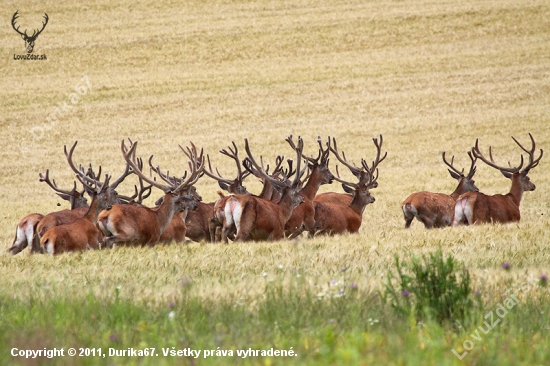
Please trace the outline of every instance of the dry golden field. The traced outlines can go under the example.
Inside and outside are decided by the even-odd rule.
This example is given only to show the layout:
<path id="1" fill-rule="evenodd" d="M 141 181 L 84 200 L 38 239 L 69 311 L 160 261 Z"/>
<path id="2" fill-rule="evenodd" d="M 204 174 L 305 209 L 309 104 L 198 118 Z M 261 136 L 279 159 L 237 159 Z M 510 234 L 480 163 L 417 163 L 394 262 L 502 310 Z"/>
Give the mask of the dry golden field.
<path id="1" fill-rule="evenodd" d="M 0 166 L 0 291 L 23 299 L 29 294 L 111 294 L 118 285 L 122 295 L 154 302 L 170 301 L 181 294 L 179 288 L 191 280 L 193 293 L 206 298 L 229 297 L 244 302 L 263 288 L 262 283 L 279 274 L 302 277 L 320 287 L 341 275 L 339 269 L 348 266 L 347 276 L 362 288 L 379 289 L 396 253 L 404 258 L 434 251 L 438 246 L 468 265 L 476 286 L 489 296 L 524 278 L 550 272 L 550 161 L 547 155 L 529 175 L 538 188 L 523 195 L 521 223 L 427 230 L 417 221 L 406 231 L 399 203 L 413 191 L 451 192 L 455 186 L 441 161 L 442 150 L 455 155 L 459 164 L 468 167 L 467 152 L 478 137 L 484 152 L 492 144 L 496 161 L 518 163 L 521 150 L 510 140 L 512 135 L 528 144 L 528 131 L 534 135 L 538 146 L 550 154 L 550 4 L 546 1 L 306 1 L 152 1 L 38 2 L 4 0 L 0 36 L 0 120 L 2 143 Z M 276 154 L 294 155 L 283 139 L 290 134 L 303 136 L 307 154 L 316 154 L 316 137 L 335 136 L 350 161 L 374 158 L 372 139 L 382 133 L 388 157 L 380 166 L 379 187 L 372 192 L 377 201 L 366 208 L 360 234 L 272 243 L 251 243 L 225 246 L 197 243 L 146 248 L 125 248 L 52 257 L 28 254 L 28 250 L 14 257 L 7 254 L 19 218 L 31 212 L 47 213 L 67 206 L 45 184 L 38 182 L 38 173 L 47 169 L 60 185 L 71 187 L 73 177 L 63 154 L 63 146 L 79 140 L 74 159 L 81 164 L 94 163 L 116 176 L 124 166 L 119 141 L 127 137 L 140 141 L 139 156 L 155 155 L 155 162 L 172 172 L 183 172 L 187 164 L 177 145 L 191 141 L 204 149 L 224 174 L 233 174 L 234 167 L 216 151 L 234 141 L 242 148 L 245 136 L 249 138 L 253 152 L 272 159 Z M 10 26 L 11 15 L 19 9 L 22 28 L 38 27 L 46 11 L 50 22 L 37 40 L 34 54 L 47 54 L 47 61 L 15 61 L 13 54 L 25 54 L 24 43 Z M 479 162 L 476 183 L 484 193 L 507 193 L 510 183 L 499 172 Z M 205 201 L 216 200 L 217 185 L 205 176 L 196 186 Z M 71 104 L 71 94 L 85 76 L 91 86 L 76 104 Z M 59 103 L 71 105 L 53 124 L 46 120 Z M 134 180 L 129 178 L 120 193 L 130 193 Z M 250 179 L 246 187 L 257 193 L 261 186 Z M 337 184 L 322 187 L 321 191 L 342 190 Z M 513 264 L 509 273 L 500 269 L 503 261 Z"/>

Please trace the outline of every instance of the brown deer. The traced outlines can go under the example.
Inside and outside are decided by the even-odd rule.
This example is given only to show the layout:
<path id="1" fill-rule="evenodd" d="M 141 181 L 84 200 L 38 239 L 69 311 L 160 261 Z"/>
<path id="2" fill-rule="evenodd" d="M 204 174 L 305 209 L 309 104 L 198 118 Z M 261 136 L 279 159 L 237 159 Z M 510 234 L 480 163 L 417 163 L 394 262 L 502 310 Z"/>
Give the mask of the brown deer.
<path id="1" fill-rule="evenodd" d="M 44 215 L 36 213 L 32 213 L 22 218 L 17 225 L 15 239 L 8 251 L 13 255 L 17 254 L 29 246 L 31 253 L 40 252 L 40 240 L 37 234 L 37 227 L 39 223 L 44 217 Z M 76 188 L 76 182 L 74 182 L 74 187 L 71 191 L 61 189 L 56 185 L 55 180 L 50 181 L 49 176 L 49 168 L 45 175 L 39 174 L 41 182 L 46 182 L 56 193 L 61 198 L 70 202 L 71 210 L 81 207 L 84 207 L 81 217 L 86 211 L 88 206 L 87 199 L 83 196 L 84 190 L 80 193 Z"/>
<path id="2" fill-rule="evenodd" d="M 38 240 L 37 242 L 36 228 L 38 224 L 42 219 L 44 215 L 37 213 L 32 213 L 23 217 L 17 224 L 15 237 L 11 247 L 7 251 L 13 255 L 17 254 L 23 250 L 28 246 L 31 253 L 38 252 L 40 251 L 40 244 Z"/>
<path id="3" fill-rule="evenodd" d="M 159 239 L 158 243 L 165 243 L 176 242 L 178 243 L 185 242 L 188 230 L 187 222 L 186 219 L 189 213 L 196 211 L 200 203 L 193 197 L 182 196 L 182 199 L 175 209 L 177 210 L 174 214 L 169 224 L 162 233 Z M 151 209 L 153 210 L 158 210 L 160 206 Z"/>
<path id="4" fill-rule="evenodd" d="M 96 226 L 97 217 L 101 211 L 118 202 L 118 199 L 115 191 L 109 187 L 110 176 L 106 174 L 104 182 L 94 181 L 94 186 L 90 185 L 87 181 L 91 179 L 83 174 L 77 177 L 87 188 L 92 196 L 92 200 L 87 212 L 84 216 L 68 224 L 60 225 L 51 228 L 41 237 L 40 244 L 45 252 L 53 255 L 73 251 L 80 251 L 91 248 L 98 248 L 101 233 Z"/>
<path id="5" fill-rule="evenodd" d="M 402 202 L 402 209 L 406 223 L 404 228 L 409 228 L 412 222 L 415 217 L 424 224 L 426 228 L 439 228 L 452 225 L 456 201 L 461 194 L 472 191 L 477 192 L 479 191 L 475 184 L 473 177 L 476 171 L 475 163 L 476 159 L 468 152 L 471 162 L 470 170 L 466 176 L 464 174 L 464 169 L 460 170 L 454 167 L 454 155 L 451 159 L 450 164 L 446 159 L 444 151 L 442 157 L 445 164 L 450 168 L 448 170 L 451 176 L 458 181 L 458 186 L 450 195 L 442 193 L 434 193 L 425 191 L 413 193 Z"/>
<path id="6" fill-rule="evenodd" d="M 249 163 L 276 189 L 280 190 L 281 198 L 276 202 L 250 195 L 231 195 L 225 204 L 225 219 L 222 231 L 222 240 L 226 243 L 231 227 L 235 224 L 236 232 L 235 241 L 258 240 L 280 240 L 284 234 L 284 226 L 292 214 L 292 210 L 304 201 L 303 197 L 298 193 L 303 145 L 303 140 L 298 138 L 296 175 L 292 182 L 287 182 L 285 175 L 282 180 L 275 179 L 268 175 L 264 168 L 256 162 L 249 148 L 248 139 L 245 139 L 245 149 L 247 153 Z M 293 137 L 289 136 L 287 141 Z"/>
<path id="7" fill-rule="evenodd" d="M 353 201 L 355 189 L 351 188 L 345 184 L 342 184 L 342 188 L 347 193 L 328 192 L 322 193 L 315 196 L 314 201 L 334 204 L 338 204 L 342 205 L 347 206 Z M 354 176 L 356 176 L 359 180 L 361 177 L 361 173 L 363 168 L 359 168 L 353 165 L 348 164 L 345 155 L 342 151 L 343 159 L 346 163 L 345 164 Z M 372 189 L 377 188 L 378 184 L 375 180 L 369 188 Z M 333 139 L 334 150 L 338 150 L 335 139 Z M 330 145 L 330 136 L 328 142 Z"/>
<path id="8" fill-rule="evenodd" d="M 39 241 L 48 230 L 55 226 L 71 223 L 77 219 L 81 218 L 87 213 L 88 209 L 87 205 L 83 206 L 79 204 L 81 206 L 75 207 L 71 206 L 71 210 L 64 210 L 48 214 L 41 220 L 37 226 L 37 232 Z M 101 174 L 101 167 L 96 175 L 90 167 L 86 174 L 83 167 L 76 168 L 72 160 L 72 157 L 78 141 L 77 140 L 68 152 L 66 146 L 64 148 L 64 152 L 69 165 L 78 178 L 89 184 L 94 185 L 99 181 Z M 127 165 L 122 175 L 106 188 L 109 192 L 109 196 L 114 196 L 118 197 L 116 190 L 118 186 L 128 175 L 132 173 L 128 165 Z M 41 179 L 48 179 L 47 178 L 47 173 L 45 178 L 40 175 Z M 93 194 L 93 189 L 89 192 L 89 194 Z M 80 197 L 83 195 L 80 192 Z"/>
<path id="9" fill-rule="evenodd" d="M 154 170 L 161 179 L 165 181 L 166 185 L 161 184 L 143 174 L 138 165 L 135 155 L 138 142 L 130 143 L 129 149 L 122 140 L 121 147 L 124 158 L 135 174 L 151 185 L 162 190 L 165 194 L 160 205 L 155 209 L 132 205 L 114 205 L 111 209 L 101 212 L 98 218 L 98 225 L 105 236 L 105 246 L 111 248 L 116 243 L 154 245 L 160 240 L 161 235 L 169 225 L 175 212 L 182 210 L 181 206 L 186 205 L 189 198 L 200 199 L 193 186 L 201 175 L 204 168 L 204 159 L 202 149 L 199 156 L 195 146 L 191 142 L 192 147 L 184 151 L 189 158 L 189 165 L 190 171 L 189 176 L 186 180 L 188 172 L 180 179 L 171 178 L 168 174 L 163 174 L 158 166 Z M 150 167 L 153 156 L 151 155 L 149 161 Z"/>
<path id="10" fill-rule="evenodd" d="M 187 237 L 194 241 L 199 241 L 203 240 L 210 241 L 216 241 L 216 231 L 221 232 L 222 222 L 224 222 L 219 220 L 214 211 L 216 206 L 221 207 L 221 212 L 218 212 L 219 216 L 223 214 L 223 207 L 227 197 L 220 194 L 220 200 L 210 203 L 204 203 L 200 202 L 197 209 L 188 213 L 185 223 L 187 227 Z M 232 143 L 234 147 L 228 146 L 228 150 L 223 149 L 219 152 L 229 157 L 235 161 L 237 168 L 237 174 L 236 178 L 232 180 L 223 177 L 217 168 L 215 174 L 211 164 L 209 156 L 207 154 L 208 169 L 204 168 L 204 174 L 217 181 L 220 188 L 234 194 L 249 194 L 243 184 L 244 179 L 250 174 L 248 171 L 243 171 L 238 155 L 238 149 L 234 141 Z"/>
<path id="11" fill-rule="evenodd" d="M 524 191 L 534 191 L 536 187 L 530 180 L 528 176 L 529 171 L 538 165 L 543 155 L 543 150 L 540 148 L 540 155 L 535 159 L 536 142 L 530 132 L 529 134 L 532 146 L 529 151 L 513 137 L 512 138 L 520 148 L 528 154 L 529 160 L 526 166 L 523 167 L 524 160 L 522 153 L 520 165 L 516 167 L 503 167 L 496 164 L 493 159 L 491 147 L 489 149 L 489 154 L 490 160 L 484 157 L 479 148 L 477 138 L 475 145 L 472 149 L 473 155 L 481 160 L 488 165 L 499 170 L 506 178 L 511 179 L 511 187 L 509 193 L 504 195 L 498 194 L 490 196 L 479 192 L 467 192 L 458 197 L 455 207 L 455 216 L 453 222 L 453 226 L 464 224 L 499 223 L 519 222 L 521 217 L 519 207 Z"/>
<path id="12" fill-rule="evenodd" d="M 353 200 L 346 206 L 340 203 L 315 202 L 315 228 L 314 232 L 310 232 L 311 235 L 318 234 L 325 234 L 332 235 L 347 232 L 354 233 L 358 231 L 362 223 L 362 216 L 366 205 L 375 202 L 375 198 L 370 194 L 369 188 L 377 187 L 378 171 L 378 165 L 387 157 L 387 152 L 380 158 L 383 141 L 382 135 L 380 135 L 380 144 L 377 138 L 372 138 L 377 150 L 376 158 L 370 167 L 365 160 L 362 160 L 362 170 L 348 163 L 344 153 L 340 156 L 337 149 L 335 138 L 333 142 L 334 147 L 329 146 L 331 151 L 341 163 L 348 167 L 353 174 L 359 178 L 359 183 L 354 183 L 345 181 L 340 178 L 337 167 L 336 170 L 337 175 L 333 178 L 341 183 L 346 191 L 353 191 Z"/>
<path id="13" fill-rule="evenodd" d="M 294 209 L 290 218 L 285 225 L 285 236 L 292 239 L 301 234 L 304 230 L 310 233 L 314 231 L 315 223 L 315 209 L 313 201 L 317 192 L 321 185 L 326 184 L 332 184 L 334 177 L 328 168 L 330 148 L 323 149 L 320 136 L 318 136 L 317 141 L 319 145 L 319 150 L 317 158 L 301 155 L 309 162 L 308 166 L 310 173 L 307 182 L 298 193 L 304 197 L 304 203 Z M 297 149 L 292 140 L 287 140 L 293 149 Z"/>

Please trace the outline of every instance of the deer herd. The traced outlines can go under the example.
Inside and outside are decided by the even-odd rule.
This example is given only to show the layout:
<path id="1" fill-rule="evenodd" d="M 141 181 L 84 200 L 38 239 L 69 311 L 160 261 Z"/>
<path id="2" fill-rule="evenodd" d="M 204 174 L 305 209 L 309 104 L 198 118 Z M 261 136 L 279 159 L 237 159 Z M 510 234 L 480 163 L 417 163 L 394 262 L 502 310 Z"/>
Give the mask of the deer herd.
<path id="1" fill-rule="evenodd" d="M 50 170 L 39 174 L 40 182 L 45 182 L 63 199 L 69 201 L 71 208 L 45 215 L 34 213 L 23 217 L 18 224 L 13 244 L 8 251 L 16 255 L 28 246 L 30 252 L 55 254 L 90 249 L 112 248 L 116 245 L 154 245 L 158 243 L 183 242 L 188 239 L 199 242 L 230 242 L 293 239 L 304 233 L 309 237 L 359 232 L 365 207 L 376 201 L 369 191 L 378 186 L 378 165 L 387 158 L 387 153 L 382 151 L 383 137 L 373 138 L 376 154 L 370 165 L 364 158 L 359 166 L 348 161 L 344 152 L 338 150 L 336 139 L 329 137 L 325 144 L 317 137 L 318 149 L 316 157 L 304 154 L 304 141 L 299 136 L 296 143 L 291 135 L 285 139 L 295 155 L 294 161 L 277 155 L 272 170 L 261 156 L 257 160 L 251 150 L 248 139 L 244 141 L 246 156 L 242 161 L 235 143 L 219 152 L 234 161 L 237 175 L 233 179 L 223 177 L 217 168 L 212 168 L 210 157 L 192 143 L 188 146 L 179 146 L 187 162 L 188 169 L 181 175 L 171 175 L 153 163 L 153 154 L 147 159 L 149 167 L 145 168 L 144 161 L 137 154 L 138 141 L 121 141 L 121 152 L 126 165 L 121 175 L 115 179 L 109 174 L 102 175 L 101 166 L 96 173 L 90 164 L 87 168 L 72 161 L 77 142 L 68 150 L 65 146 L 65 157 L 83 190 L 78 190 L 76 180 L 71 190 L 60 189 L 50 175 Z M 482 153 L 477 140 L 468 155 L 472 163 L 467 174 L 454 166 L 454 156 L 448 161 L 444 151 L 442 156 L 451 176 L 459 182 L 452 194 L 425 192 L 415 192 L 402 202 L 402 209 L 405 220 L 405 228 L 409 228 L 415 217 L 428 228 L 486 223 L 505 223 L 521 220 L 519 207 L 523 192 L 536 189 L 528 176 L 529 170 L 537 166 L 543 155 L 543 149 L 537 154 L 534 137 L 530 134 L 531 148 L 527 149 L 513 137 L 514 142 L 527 154 L 527 163 L 522 154 L 518 167 L 503 167 L 495 163 L 489 147 L 489 160 Z M 480 192 L 473 179 L 477 159 L 498 170 L 512 181 L 509 193 L 489 196 Z M 218 191 L 220 198 L 215 202 L 203 203 L 194 185 L 204 175 L 217 181 L 221 188 L 230 194 L 225 195 Z M 333 175 L 329 169 L 329 155 L 334 157 L 355 176 L 356 181 L 347 181 L 341 178 L 336 165 Z M 130 175 L 136 175 L 138 182 L 131 197 L 117 193 L 118 186 Z M 259 179 L 264 186 L 258 195 L 250 193 L 244 185 L 244 180 L 251 175 Z M 346 193 L 329 192 L 318 194 L 319 186 L 339 181 Z M 152 194 L 153 187 L 162 190 L 163 196 L 157 200 L 154 207 L 146 207 L 142 202 Z M 144 169 L 151 170 L 146 175 Z M 91 199 L 89 203 L 84 194 Z"/>

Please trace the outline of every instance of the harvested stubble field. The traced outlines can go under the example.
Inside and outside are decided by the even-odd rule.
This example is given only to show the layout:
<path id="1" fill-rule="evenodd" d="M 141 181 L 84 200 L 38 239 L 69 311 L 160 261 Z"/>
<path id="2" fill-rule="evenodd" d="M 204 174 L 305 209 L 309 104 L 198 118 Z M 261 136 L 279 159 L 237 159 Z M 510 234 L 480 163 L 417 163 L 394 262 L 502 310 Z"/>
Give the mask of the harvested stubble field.
<path id="1" fill-rule="evenodd" d="M 462 342 L 476 325 L 458 332 L 433 324 L 419 329 L 410 319 L 401 321 L 376 300 L 396 254 L 405 260 L 441 249 L 466 265 L 485 305 L 480 315 L 492 310 L 510 288 L 550 272 L 550 181 L 548 156 L 529 175 L 538 188 L 523 195 L 521 223 L 427 230 L 417 221 L 406 231 L 399 203 L 414 191 L 450 192 L 456 187 L 441 160 L 442 150 L 456 156 L 457 165 L 469 168 L 466 153 L 478 137 L 485 152 L 491 144 L 496 161 L 518 163 L 520 152 L 510 135 L 528 144 L 528 131 L 534 135 L 538 147 L 550 152 L 550 4 L 546 1 L 285 1 L 111 2 L 4 2 L 0 49 L 0 121 L 3 145 L 0 163 L 0 295 L 1 363 L 32 362 L 23 358 L 11 358 L 8 350 L 71 347 L 167 347 L 203 349 L 294 348 L 298 358 L 201 358 L 198 363 L 286 364 L 290 363 L 331 364 L 545 364 L 549 359 L 548 288 L 536 287 L 520 295 L 520 304 L 460 362 L 450 350 L 464 351 Z M 316 154 L 316 137 L 334 136 L 350 161 L 372 160 L 375 152 L 371 138 L 383 134 L 388 157 L 380 166 L 379 187 L 371 192 L 377 201 L 366 208 L 359 234 L 290 241 L 220 245 L 197 243 L 96 251 L 54 257 L 28 254 L 8 255 L 18 219 L 31 212 L 49 213 L 66 206 L 37 176 L 47 169 L 59 185 L 70 187 L 74 178 L 63 155 L 63 146 L 79 140 L 74 159 L 81 164 L 91 163 L 117 175 L 124 167 L 119 141 L 127 136 L 139 141 L 138 155 L 155 155 L 155 161 L 170 172 L 183 172 L 187 164 L 177 145 L 192 141 L 204 150 L 225 175 L 234 174 L 234 167 L 218 151 L 234 140 L 241 147 L 246 136 L 254 153 L 272 159 L 277 154 L 294 155 L 283 139 L 290 134 L 304 137 L 306 154 Z M 10 26 L 11 15 L 19 9 L 22 28 L 37 28 L 45 11 L 50 22 L 36 41 L 35 54 L 47 54 L 47 61 L 15 61 L 12 54 L 24 54 L 23 42 Z M 479 162 L 475 183 L 485 194 L 506 193 L 511 185 L 498 171 Z M 183 362 L 178 358 L 68 358 L 52 359 L 52 363 L 170 364 Z M 216 200 L 217 184 L 204 176 L 196 185 L 205 202 Z M 84 79 L 90 82 L 86 93 L 73 105 L 69 96 Z M 57 105 L 69 104 L 54 123 L 47 120 Z M 260 192 L 261 185 L 250 178 L 246 184 L 251 192 Z M 130 194 L 135 179 L 128 179 L 119 191 Z M 161 194 L 158 190 L 146 201 L 150 205 Z M 342 190 L 336 183 L 319 191 Z M 509 272 L 501 269 L 504 262 L 512 264 Z M 346 299 L 336 298 L 342 288 Z"/>

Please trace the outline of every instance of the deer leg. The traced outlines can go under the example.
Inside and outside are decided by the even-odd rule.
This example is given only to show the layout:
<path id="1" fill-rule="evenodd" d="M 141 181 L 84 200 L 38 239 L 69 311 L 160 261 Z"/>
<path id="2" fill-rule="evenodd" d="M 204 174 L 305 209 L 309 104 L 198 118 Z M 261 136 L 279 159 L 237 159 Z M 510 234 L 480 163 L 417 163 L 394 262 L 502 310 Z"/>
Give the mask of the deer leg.
<path id="1" fill-rule="evenodd" d="M 403 205 L 402 210 L 404 215 L 405 223 L 405 228 L 409 228 L 414 218 L 417 213 L 415 208 L 410 203 L 406 203 L 408 204 Z"/>
<path id="2" fill-rule="evenodd" d="M 24 229 L 18 226 L 17 227 L 15 237 L 12 246 L 7 250 L 13 255 L 17 254 L 27 247 L 29 241 L 27 237 Z"/>
<path id="3" fill-rule="evenodd" d="M 242 214 L 238 217 L 235 217 L 235 225 L 237 232 L 236 236 L 234 241 L 246 241 L 252 230 L 254 226 L 254 222 L 255 220 L 253 210 L 243 210 Z M 282 236 L 282 231 L 281 234 Z"/>
<path id="4" fill-rule="evenodd" d="M 217 219 L 215 218 L 210 218 L 209 221 L 209 230 L 210 240 L 211 242 L 215 242 L 219 241 L 217 233 L 218 233 L 219 223 Z"/>
<path id="5" fill-rule="evenodd" d="M 434 226 L 434 221 L 426 217 L 419 217 L 420 221 L 423 222 L 423 223 L 427 229 L 432 229 Z"/>

